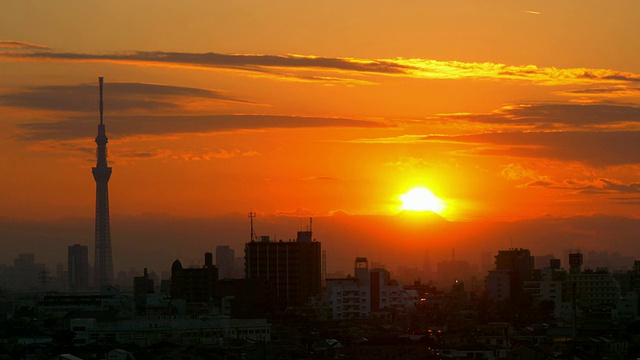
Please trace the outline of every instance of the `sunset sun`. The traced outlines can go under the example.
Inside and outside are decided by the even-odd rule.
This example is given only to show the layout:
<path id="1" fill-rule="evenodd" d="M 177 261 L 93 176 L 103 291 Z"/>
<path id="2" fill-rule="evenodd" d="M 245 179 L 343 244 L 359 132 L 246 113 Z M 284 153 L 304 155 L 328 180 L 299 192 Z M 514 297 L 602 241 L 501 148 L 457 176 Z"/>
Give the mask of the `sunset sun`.
<path id="1" fill-rule="evenodd" d="M 431 211 L 437 213 L 441 213 L 444 209 L 444 203 L 430 191 L 424 188 L 415 188 L 404 194 L 400 195 L 400 199 L 402 203 L 401 210 L 416 211 Z"/>

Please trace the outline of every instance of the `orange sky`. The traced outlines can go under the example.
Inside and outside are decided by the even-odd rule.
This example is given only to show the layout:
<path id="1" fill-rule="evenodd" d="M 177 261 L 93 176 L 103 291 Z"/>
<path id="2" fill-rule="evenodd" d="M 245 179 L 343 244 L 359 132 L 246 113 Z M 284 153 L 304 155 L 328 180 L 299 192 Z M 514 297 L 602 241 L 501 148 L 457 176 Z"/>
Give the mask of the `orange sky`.
<path id="1" fill-rule="evenodd" d="M 273 214 L 327 215 L 339 211 L 355 214 L 393 214 L 399 211 L 399 195 L 416 186 L 427 187 L 447 204 L 443 217 L 452 220 L 511 220 L 551 215 L 606 214 L 640 218 L 640 44 L 637 40 L 639 1 L 518 1 L 407 2 L 359 1 L 323 2 L 77 1 L 57 2 L 6 2 L 0 16 L 0 217 L 42 219 L 93 215 L 95 185 L 92 174 L 98 119 L 98 76 L 105 76 L 105 121 L 109 143 L 111 213 L 123 215 L 158 213 L 184 217 L 214 216 L 231 212 Z"/>

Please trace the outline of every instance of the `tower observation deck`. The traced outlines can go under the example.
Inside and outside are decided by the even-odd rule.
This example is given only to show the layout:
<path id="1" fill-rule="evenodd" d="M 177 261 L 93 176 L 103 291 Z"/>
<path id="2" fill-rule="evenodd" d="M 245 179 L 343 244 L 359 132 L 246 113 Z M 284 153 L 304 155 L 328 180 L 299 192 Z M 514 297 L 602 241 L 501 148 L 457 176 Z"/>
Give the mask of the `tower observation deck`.
<path id="1" fill-rule="evenodd" d="M 93 177 L 96 183 L 96 204 L 95 227 L 95 248 L 94 271 L 94 284 L 97 288 L 105 284 L 111 284 L 113 280 L 113 269 L 109 214 L 108 182 L 112 172 L 112 168 L 107 165 L 107 146 L 108 140 L 103 119 L 103 77 L 99 77 L 100 99 L 100 122 L 98 126 L 98 134 L 95 140 L 97 147 L 96 153 L 97 161 L 96 166 L 92 168 Z"/>

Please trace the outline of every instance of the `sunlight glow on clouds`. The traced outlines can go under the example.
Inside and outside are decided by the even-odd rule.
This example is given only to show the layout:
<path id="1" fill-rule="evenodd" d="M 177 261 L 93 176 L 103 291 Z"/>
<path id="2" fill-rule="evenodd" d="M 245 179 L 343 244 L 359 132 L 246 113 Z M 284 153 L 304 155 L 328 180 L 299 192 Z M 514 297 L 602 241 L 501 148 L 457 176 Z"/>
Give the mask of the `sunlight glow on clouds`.
<path id="1" fill-rule="evenodd" d="M 640 74 L 605 69 L 539 67 L 535 65 L 511 65 L 489 62 L 466 62 L 415 58 L 377 59 L 335 58 L 306 55 L 229 54 L 211 53 L 147 52 L 140 51 L 123 53 L 101 54 L 74 53 L 43 51 L 31 52 L 0 52 L 0 59 L 7 61 L 107 62 L 129 65 L 185 66 L 207 69 L 229 69 L 270 74 L 276 78 L 280 75 L 284 78 L 299 77 L 301 81 L 325 81 L 334 82 L 339 78 L 349 79 L 353 82 L 369 83 L 365 80 L 354 78 L 349 74 L 373 74 L 409 77 L 421 79 L 470 79 L 526 81 L 542 85 L 613 83 L 629 82 L 633 83 L 640 82 Z M 276 69 L 283 69 L 303 71 L 321 71 L 337 74 L 331 77 L 294 74 L 278 74 Z"/>

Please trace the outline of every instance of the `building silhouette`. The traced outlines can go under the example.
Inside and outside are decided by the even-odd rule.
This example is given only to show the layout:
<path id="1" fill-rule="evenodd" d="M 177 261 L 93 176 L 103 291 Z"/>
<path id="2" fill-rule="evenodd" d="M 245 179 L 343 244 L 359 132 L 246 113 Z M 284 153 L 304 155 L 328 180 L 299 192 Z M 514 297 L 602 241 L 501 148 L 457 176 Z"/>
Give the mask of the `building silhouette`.
<path id="1" fill-rule="evenodd" d="M 235 254 L 234 250 L 227 245 L 220 245 L 216 247 L 216 266 L 218 269 L 220 279 L 231 279 L 235 278 Z"/>
<path id="2" fill-rule="evenodd" d="M 85 290 L 89 285 L 89 274 L 88 251 L 88 247 L 80 244 L 76 244 L 68 246 L 68 280 L 69 288 L 74 291 Z"/>
<path id="3" fill-rule="evenodd" d="M 250 279 L 260 279 L 267 282 L 270 293 L 267 298 L 275 299 L 275 308 L 282 311 L 288 307 L 299 307 L 305 305 L 311 297 L 319 296 L 321 289 L 321 242 L 312 241 L 312 231 L 299 231 L 296 241 L 271 241 L 269 236 L 262 236 L 258 242 L 253 240 L 245 245 L 245 278 Z"/>
<path id="4" fill-rule="evenodd" d="M 109 215 L 108 183 L 113 169 L 107 165 L 107 146 L 108 140 L 103 119 L 103 77 L 99 77 L 100 93 L 100 122 L 98 126 L 98 134 L 95 140 L 97 147 L 96 153 L 97 161 L 96 167 L 92 168 L 93 177 L 96 183 L 96 204 L 95 227 L 95 249 L 94 272 L 94 284 L 97 288 L 103 285 L 112 283 L 114 277 L 111 247 L 111 241 Z"/>
<path id="5" fill-rule="evenodd" d="M 134 301 L 135 305 L 136 313 L 140 315 L 144 315 L 146 310 L 147 304 L 147 294 L 154 294 L 154 280 L 150 278 L 148 272 L 147 268 L 144 268 L 142 276 L 136 277 L 133 278 L 134 294 Z"/>
<path id="6" fill-rule="evenodd" d="M 495 270 L 490 271 L 485 280 L 485 284 L 488 297 L 494 301 L 503 301 L 508 299 L 512 301 L 517 301 L 522 299 L 524 290 L 524 283 L 531 280 L 533 275 L 535 258 L 530 254 L 530 250 L 521 248 L 519 249 L 499 250 L 498 255 L 495 256 Z"/>

